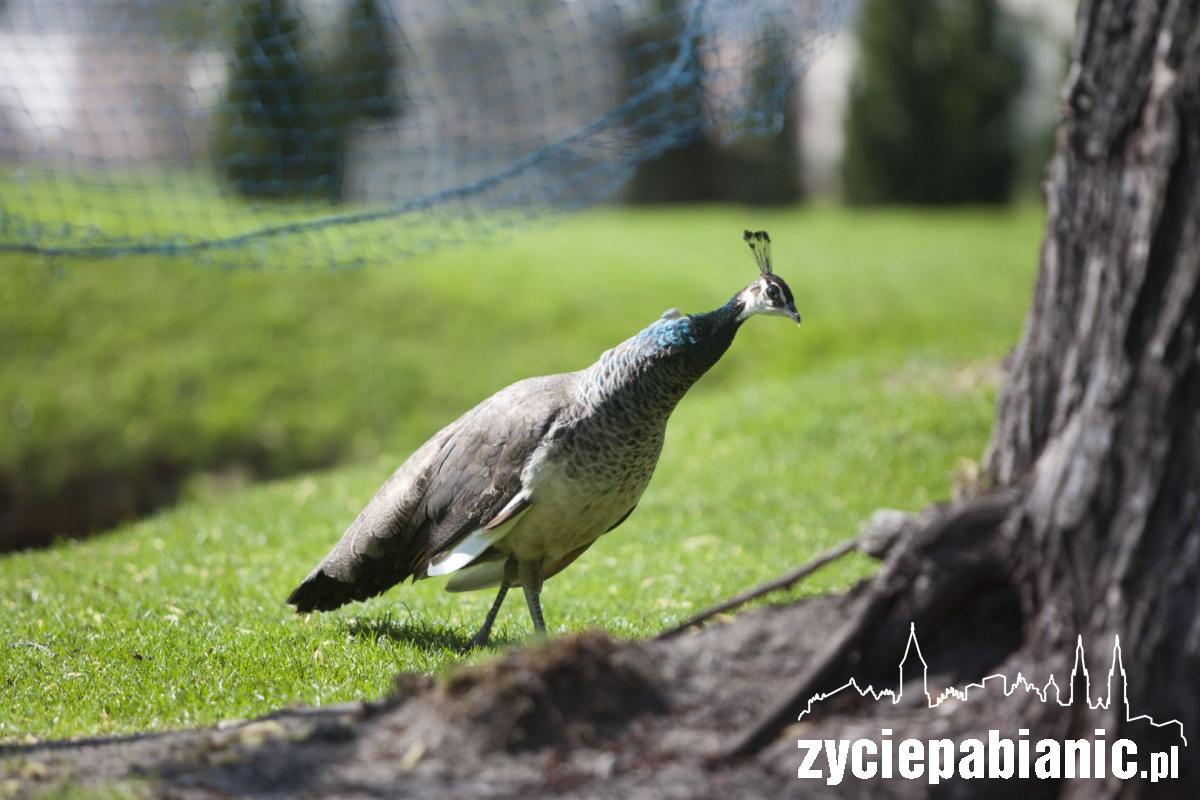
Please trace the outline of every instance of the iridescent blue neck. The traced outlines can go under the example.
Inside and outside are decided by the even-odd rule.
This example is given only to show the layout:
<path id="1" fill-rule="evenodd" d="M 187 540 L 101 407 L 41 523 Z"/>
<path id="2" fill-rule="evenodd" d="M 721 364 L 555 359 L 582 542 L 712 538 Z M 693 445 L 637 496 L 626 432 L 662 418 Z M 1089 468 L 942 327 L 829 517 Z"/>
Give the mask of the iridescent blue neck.
<path id="1" fill-rule="evenodd" d="M 607 402 L 634 403 L 651 418 L 666 417 L 693 383 L 718 361 L 730 345 L 740 325 L 741 303 L 736 296 L 726 304 L 712 311 L 700 314 L 669 317 L 655 321 L 634 336 L 603 354 L 598 361 L 585 371 L 581 383 L 582 399 L 588 407 Z"/>

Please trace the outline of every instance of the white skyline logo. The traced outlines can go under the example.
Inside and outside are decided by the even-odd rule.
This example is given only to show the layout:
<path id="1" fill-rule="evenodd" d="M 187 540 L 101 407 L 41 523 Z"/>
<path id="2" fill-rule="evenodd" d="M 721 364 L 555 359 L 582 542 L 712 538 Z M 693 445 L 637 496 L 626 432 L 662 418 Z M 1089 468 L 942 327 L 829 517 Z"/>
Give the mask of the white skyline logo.
<path id="1" fill-rule="evenodd" d="M 1087 705 L 1092 709 L 1110 709 L 1114 700 L 1115 676 L 1120 673 L 1120 695 L 1117 699 L 1125 706 L 1125 722 L 1146 721 L 1155 728 L 1175 726 L 1185 747 L 1188 743 L 1180 720 L 1155 721 L 1148 713 L 1133 716 L 1129 707 L 1127 674 L 1123 662 L 1119 636 L 1115 636 L 1108 676 L 1108 692 L 1106 696 L 1093 699 L 1091 695 L 1091 678 L 1087 668 L 1082 635 L 1078 636 L 1068 695 L 1064 701 L 1058 682 L 1052 673 L 1042 686 L 1032 684 L 1020 671 L 1012 681 L 1002 673 L 993 674 L 959 688 L 951 686 L 942 690 L 935 698 L 929 690 L 928 665 L 921 651 L 914 624 L 910 622 L 910 632 L 904 653 L 899 664 L 899 681 L 897 689 L 875 689 L 873 685 L 860 686 L 854 677 L 832 691 L 817 693 L 810 698 L 797 720 L 801 720 L 813 710 L 813 705 L 853 688 L 862 697 L 870 696 L 877 701 L 887 696 L 895 705 L 903 697 L 905 668 L 912 654 L 919 660 L 922 670 L 922 689 L 930 709 L 938 708 L 947 698 L 968 702 L 971 689 L 986 690 L 989 682 L 1000 681 L 1005 697 L 1009 697 L 1019 689 L 1035 694 L 1043 703 L 1052 701 L 1063 707 L 1071 707 L 1075 701 L 1075 687 L 1078 675 L 1082 671 Z"/>

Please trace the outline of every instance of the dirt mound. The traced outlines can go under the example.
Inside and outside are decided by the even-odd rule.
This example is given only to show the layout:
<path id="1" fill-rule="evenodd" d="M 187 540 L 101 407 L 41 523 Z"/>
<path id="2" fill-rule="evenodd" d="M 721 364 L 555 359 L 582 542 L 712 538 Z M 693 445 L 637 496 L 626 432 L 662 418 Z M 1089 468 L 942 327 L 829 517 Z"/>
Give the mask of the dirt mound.
<path id="1" fill-rule="evenodd" d="M 71 783 L 88 792 L 116 786 L 133 794 L 176 797 L 314 795 L 348 797 L 440 796 L 605 797 L 689 797 L 725 795 L 732 780 L 741 797 L 772 797 L 795 790 L 795 745 L 736 769 L 710 770 L 703 764 L 725 735 L 748 722 L 820 646 L 821 633 L 837 616 L 837 600 L 820 600 L 789 608 L 763 609 L 740 616 L 735 622 L 663 642 L 618 642 L 596 631 L 511 650 L 486 663 L 460 670 L 441 682 L 403 675 L 392 698 L 380 703 L 282 712 L 261 720 L 211 729 L 129 738 L 41 744 L 6 750 L 0 782 L 22 794 Z"/>
<path id="2" fill-rule="evenodd" d="M 666 699 L 655 680 L 647 654 L 631 647 L 621 647 L 602 633 L 592 632 L 552 643 L 528 652 L 514 652 L 479 666 L 458 671 L 448 679 L 435 696 L 447 719 L 473 727 L 491 749 L 503 749 L 513 753 L 550 747 L 567 748 L 596 745 L 620 733 L 628 721 L 646 712 L 662 713 L 667 707 Z"/>

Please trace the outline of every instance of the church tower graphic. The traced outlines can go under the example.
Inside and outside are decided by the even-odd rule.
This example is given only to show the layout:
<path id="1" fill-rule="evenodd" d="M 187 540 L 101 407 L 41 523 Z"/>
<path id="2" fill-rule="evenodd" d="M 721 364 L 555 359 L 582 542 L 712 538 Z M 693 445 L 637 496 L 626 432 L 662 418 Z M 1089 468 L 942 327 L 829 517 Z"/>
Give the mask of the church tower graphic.
<path id="1" fill-rule="evenodd" d="M 870 697 L 877 701 L 887 698 L 894 704 L 899 703 L 903 696 L 906 684 L 918 679 L 928 707 L 934 710 L 950 699 L 968 703 L 972 696 L 999 689 L 1006 698 L 1019 691 L 1034 694 L 1043 703 L 1055 703 L 1064 707 L 1071 707 L 1077 702 L 1086 703 L 1090 709 L 1111 709 L 1114 702 L 1119 704 L 1124 722 L 1146 722 L 1156 728 L 1175 728 L 1184 747 L 1188 744 L 1181 720 L 1157 721 L 1147 714 L 1134 715 L 1129 705 L 1128 690 L 1129 677 L 1124 666 L 1119 636 L 1114 638 L 1104 695 L 1093 697 L 1091 675 L 1087 667 L 1083 636 L 1077 636 L 1074 661 L 1064 697 L 1064 690 L 1053 673 L 1041 684 L 1030 681 L 1020 671 L 1012 678 L 1000 672 L 959 687 L 946 687 L 934 695 L 929 689 L 929 668 L 921 649 L 914 623 L 910 623 L 909 637 L 898 670 L 897 688 L 876 689 L 873 685 L 861 686 L 854 677 L 832 691 L 817 693 L 810 698 L 797 719 L 803 720 L 817 704 L 844 692 L 853 690 L 863 697 Z"/>

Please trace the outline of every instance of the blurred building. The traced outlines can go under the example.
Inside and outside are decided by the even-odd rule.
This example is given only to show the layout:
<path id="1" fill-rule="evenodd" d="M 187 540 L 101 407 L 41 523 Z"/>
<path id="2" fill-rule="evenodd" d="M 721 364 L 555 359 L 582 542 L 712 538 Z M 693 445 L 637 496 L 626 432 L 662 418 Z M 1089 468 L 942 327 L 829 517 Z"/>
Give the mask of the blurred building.
<path id="1" fill-rule="evenodd" d="M 218 47 L 187 48 L 132 26 L 118 2 L 99 0 L 7 0 L 0 12 L 0 159 L 7 161 L 65 164 L 78 167 L 125 167 L 149 164 L 191 164 L 204 159 L 208 153 L 211 115 L 225 83 L 225 55 Z"/>

